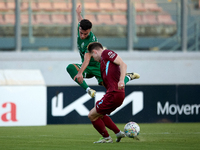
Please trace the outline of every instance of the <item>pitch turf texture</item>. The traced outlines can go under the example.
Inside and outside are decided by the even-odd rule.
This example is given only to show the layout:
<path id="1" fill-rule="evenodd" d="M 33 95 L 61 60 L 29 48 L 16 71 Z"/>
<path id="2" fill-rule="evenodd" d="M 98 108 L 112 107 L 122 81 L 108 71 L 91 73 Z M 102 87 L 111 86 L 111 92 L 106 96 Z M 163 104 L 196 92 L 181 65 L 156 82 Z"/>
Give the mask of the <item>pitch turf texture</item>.
<path id="1" fill-rule="evenodd" d="M 99 140 L 100 136 L 91 124 L 65 125 L 50 125 L 46 126 L 26 127 L 0 127 L 0 150 L 58 150 L 130 150 L 179 150 L 195 150 L 200 149 L 200 123 L 158 123 L 156 124 L 139 124 L 141 129 L 140 135 L 138 136 L 139 140 L 128 138 L 123 138 L 120 143 L 115 143 L 115 136 L 112 131 L 108 130 L 110 134 L 114 141 L 113 143 L 93 144 L 94 141 Z M 117 124 L 122 131 L 124 124 Z"/>

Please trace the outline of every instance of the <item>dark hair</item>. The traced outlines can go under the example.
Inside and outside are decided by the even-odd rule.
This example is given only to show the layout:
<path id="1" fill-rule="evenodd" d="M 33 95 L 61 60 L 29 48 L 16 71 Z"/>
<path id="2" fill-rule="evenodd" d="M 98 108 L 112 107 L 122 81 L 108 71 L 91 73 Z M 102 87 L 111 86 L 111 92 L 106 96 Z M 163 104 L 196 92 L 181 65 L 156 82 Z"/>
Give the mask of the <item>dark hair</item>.
<path id="1" fill-rule="evenodd" d="M 88 47 L 87 47 L 89 52 L 91 53 L 93 49 L 97 49 L 98 50 L 103 49 L 103 46 L 98 42 L 93 42 L 89 44 Z"/>
<path id="2" fill-rule="evenodd" d="M 92 24 L 89 20 L 85 19 L 82 19 L 80 22 L 80 26 L 82 29 L 83 30 L 87 30 L 92 28 Z"/>

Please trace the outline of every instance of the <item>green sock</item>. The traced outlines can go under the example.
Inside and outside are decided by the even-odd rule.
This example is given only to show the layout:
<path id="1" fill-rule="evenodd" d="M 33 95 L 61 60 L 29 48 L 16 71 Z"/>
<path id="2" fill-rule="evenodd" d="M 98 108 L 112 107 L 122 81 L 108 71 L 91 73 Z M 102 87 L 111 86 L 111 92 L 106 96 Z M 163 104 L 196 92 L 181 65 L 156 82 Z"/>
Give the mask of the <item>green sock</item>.
<path id="1" fill-rule="evenodd" d="M 70 75 L 73 80 L 74 78 L 77 74 L 78 72 L 74 65 L 73 64 L 69 64 L 66 69 L 67 71 Z M 80 84 L 77 80 L 76 78 L 75 81 L 75 82 L 79 84 L 80 86 L 86 90 L 88 87 L 88 86 L 85 81 L 84 79 L 82 84 Z"/>
<path id="2" fill-rule="evenodd" d="M 124 82 L 126 86 L 126 83 L 130 81 L 130 79 L 126 76 L 125 75 Z"/>

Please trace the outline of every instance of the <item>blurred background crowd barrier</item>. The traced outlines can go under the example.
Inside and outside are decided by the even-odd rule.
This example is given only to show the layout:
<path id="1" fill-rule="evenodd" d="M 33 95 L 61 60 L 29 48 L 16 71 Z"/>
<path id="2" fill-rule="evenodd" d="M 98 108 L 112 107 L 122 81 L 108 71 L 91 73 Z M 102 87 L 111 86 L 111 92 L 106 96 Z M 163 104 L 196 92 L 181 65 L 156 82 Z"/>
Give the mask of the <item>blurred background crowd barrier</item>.
<path id="1" fill-rule="evenodd" d="M 81 4 L 83 10 L 81 15 L 85 18 L 90 20 L 93 24 L 92 30 L 102 44 L 110 49 L 127 51 L 138 50 L 161 51 L 199 51 L 200 47 L 200 34 L 199 30 L 200 24 L 200 11 L 199 0 L 72 0 L 0 0 L 0 50 L 3 51 L 76 51 L 76 47 L 75 43 L 76 37 L 76 28 L 77 22 L 75 10 L 78 5 Z"/>

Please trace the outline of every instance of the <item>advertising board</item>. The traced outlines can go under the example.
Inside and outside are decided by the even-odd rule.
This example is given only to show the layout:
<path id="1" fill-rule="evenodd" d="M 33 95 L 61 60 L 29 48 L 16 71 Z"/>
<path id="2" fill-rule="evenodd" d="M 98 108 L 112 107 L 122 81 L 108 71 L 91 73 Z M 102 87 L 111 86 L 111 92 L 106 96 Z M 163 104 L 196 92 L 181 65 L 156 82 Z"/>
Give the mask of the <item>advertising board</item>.
<path id="1" fill-rule="evenodd" d="M 46 86 L 40 86 L 34 85 L 36 86 L 0 86 L 0 126 L 35 126 L 46 125 L 46 117 L 47 119 L 46 112 L 46 98 L 47 100 L 46 93 Z"/>
<path id="2" fill-rule="evenodd" d="M 195 122 L 200 121 L 200 117 L 199 113 L 200 109 L 200 103 L 199 99 L 200 95 L 199 91 L 200 89 L 200 85 L 153 85 L 131 86 L 127 85 L 125 89 L 126 95 L 125 99 L 122 105 L 112 113 L 110 115 L 114 122 L 119 123 L 124 123 L 129 121 L 144 122 Z M 91 87 L 97 91 L 96 98 L 91 98 L 82 88 L 77 86 L 71 87 L 47 87 L 47 124 L 60 124 L 83 123 L 90 123 L 90 122 L 87 116 L 90 110 L 93 108 L 96 101 L 101 99 L 101 98 L 105 93 L 105 88 L 98 86 Z"/>

